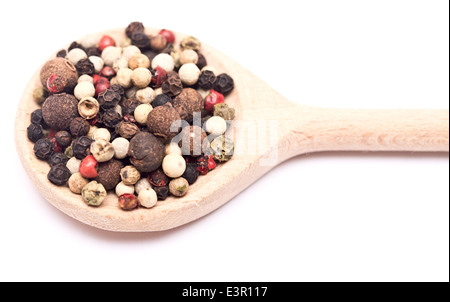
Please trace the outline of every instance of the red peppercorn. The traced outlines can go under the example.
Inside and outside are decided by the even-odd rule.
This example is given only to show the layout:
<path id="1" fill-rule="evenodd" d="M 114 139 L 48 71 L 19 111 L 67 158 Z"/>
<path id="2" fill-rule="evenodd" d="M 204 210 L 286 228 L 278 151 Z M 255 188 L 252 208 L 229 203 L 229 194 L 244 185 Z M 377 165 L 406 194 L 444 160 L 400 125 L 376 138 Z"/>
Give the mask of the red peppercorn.
<path id="1" fill-rule="evenodd" d="M 163 36 L 165 37 L 167 42 L 170 43 L 174 43 L 175 41 L 175 35 L 172 31 L 165 29 L 161 29 L 158 34 Z"/>
<path id="2" fill-rule="evenodd" d="M 123 118 L 124 121 L 127 122 L 132 123 L 136 123 L 136 121 L 133 115 L 131 114 L 125 114 Z"/>
<path id="3" fill-rule="evenodd" d="M 51 129 L 48 134 L 49 139 L 50 138 L 55 137 L 55 136 L 57 132 L 56 130 L 52 129 Z"/>
<path id="4" fill-rule="evenodd" d="M 211 90 L 205 100 L 205 108 L 208 112 L 212 113 L 214 108 L 214 105 L 221 103 L 224 103 L 224 96 L 220 93 L 214 90 Z"/>
<path id="5" fill-rule="evenodd" d="M 115 74 L 115 73 L 114 69 L 110 66 L 106 66 L 101 70 L 100 75 L 102 75 L 104 77 L 109 78 L 113 77 Z"/>
<path id="6" fill-rule="evenodd" d="M 101 93 L 107 89 L 110 88 L 110 84 L 107 78 L 103 77 L 99 77 L 96 84 L 95 85 L 95 93 L 96 97 Z"/>
<path id="7" fill-rule="evenodd" d="M 216 162 L 214 160 L 212 155 L 210 155 L 208 159 L 208 168 L 209 170 L 213 170 L 216 166 Z"/>
<path id="8" fill-rule="evenodd" d="M 93 83 L 95 86 L 98 82 L 100 78 L 100 76 L 96 74 L 94 74 L 93 77 Z"/>
<path id="9" fill-rule="evenodd" d="M 55 139 L 54 134 L 52 138 L 51 137 L 51 142 L 54 144 L 55 148 L 54 147 L 54 152 L 57 153 L 62 151 L 62 147 L 56 142 L 56 137 Z"/>
<path id="10" fill-rule="evenodd" d="M 106 47 L 111 46 L 116 46 L 116 43 L 113 38 L 107 35 L 105 35 L 100 39 L 99 46 L 100 47 L 98 47 L 100 51 L 103 51 Z"/>
<path id="11" fill-rule="evenodd" d="M 139 203 L 137 197 L 133 194 L 126 193 L 119 196 L 118 201 L 119 207 L 124 210 L 132 210 L 138 207 L 139 205 Z"/>
<path id="12" fill-rule="evenodd" d="M 151 184 L 156 187 L 159 187 L 168 185 L 169 181 L 169 177 L 166 175 L 164 173 L 161 169 L 157 169 L 149 174 L 147 178 L 150 184 Z"/>
<path id="13" fill-rule="evenodd" d="M 167 72 L 163 68 L 158 65 L 156 68 L 151 71 L 152 76 L 150 84 L 153 88 L 156 88 L 161 87 L 162 83 L 167 80 Z"/>
<path id="14" fill-rule="evenodd" d="M 88 121 L 90 125 L 95 125 L 98 121 L 98 114 L 93 118 L 86 121 Z"/>
<path id="15" fill-rule="evenodd" d="M 206 175 L 208 172 L 216 167 L 216 164 L 214 160 L 212 155 L 206 155 L 199 157 L 197 160 L 197 169 L 202 175 Z"/>
<path id="16" fill-rule="evenodd" d="M 46 85 L 49 92 L 54 94 L 59 93 L 63 91 L 67 84 L 67 79 L 64 78 L 56 75 L 57 74 L 52 74 L 47 80 L 47 81 Z"/>
<path id="17" fill-rule="evenodd" d="M 79 171 L 82 176 L 86 178 L 94 178 L 98 176 L 98 165 L 97 161 L 94 157 L 93 155 L 87 155 L 81 162 L 79 167 Z"/>

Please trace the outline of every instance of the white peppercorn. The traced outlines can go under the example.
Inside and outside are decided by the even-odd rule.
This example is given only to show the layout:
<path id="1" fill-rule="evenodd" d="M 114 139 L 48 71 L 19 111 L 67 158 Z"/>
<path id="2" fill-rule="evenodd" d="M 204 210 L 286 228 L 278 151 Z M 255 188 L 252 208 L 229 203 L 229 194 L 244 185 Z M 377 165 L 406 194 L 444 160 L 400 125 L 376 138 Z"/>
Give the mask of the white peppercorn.
<path id="1" fill-rule="evenodd" d="M 137 53 L 130 57 L 128 62 L 129 68 L 133 70 L 140 67 L 149 69 L 148 68 L 150 67 L 150 62 L 149 58 L 145 55 L 140 53 Z"/>
<path id="2" fill-rule="evenodd" d="M 162 89 L 163 88 L 159 87 L 155 89 L 154 90 L 156 96 L 162 94 L 163 92 L 162 93 Z"/>
<path id="3" fill-rule="evenodd" d="M 139 104 L 141 105 L 137 106 L 134 112 L 134 117 L 136 121 L 140 124 L 145 125 L 147 122 L 147 117 L 149 113 L 153 110 L 153 107 L 151 105 L 147 104 Z"/>
<path id="4" fill-rule="evenodd" d="M 79 172 L 79 167 L 81 162 L 82 161 L 74 157 L 72 157 L 67 161 L 66 166 L 72 174 Z"/>
<path id="5" fill-rule="evenodd" d="M 91 125 L 87 135 L 86 136 L 91 139 L 94 140 L 93 138 L 93 134 L 98 128 L 97 126 L 93 125 Z"/>
<path id="6" fill-rule="evenodd" d="M 129 147 L 129 143 L 130 144 L 128 140 L 122 137 L 117 137 L 111 143 L 113 147 L 115 153 L 114 156 L 117 159 L 124 159 L 127 155 Z"/>
<path id="7" fill-rule="evenodd" d="M 181 66 L 178 73 L 181 80 L 183 84 L 189 85 L 193 85 L 197 82 L 201 72 L 200 71 L 198 67 L 193 63 L 188 63 Z"/>
<path id="8" fill-rule="evenodd" d="M 192 63 L 197 64 L 198 60 L 198 53 L 191 49 L 185 49 L 180 53 L 179 60 L 181 65 L 187 64 L 188 63 Z"/>
<path id="9" fill-rule="evenodd" d="M 81 194 L 82 189 L 89 181 L 85 178 L 78 172 L 73 174 L 72 174 L 69 179 L 68 182 L 69 189 L 74 193 L 79 194 Z"/>
<path id="10" fill-rule="evenodd" d="M 149 182 L 147 178 L 142 178 L 134 185 L 135 189 L 135 192 L 138 194 L 143 190 L 147 188 L 151 188 L 151 184 Z"/>
<path id="11" fill-rule="evenodd" d="M 141 103 L 146 104 L 153 103 L 151 102 L 155 99 L 156 95 L 155 91 L 150 87 L 145 87 L 147 88 L 140 89 L 136 91 L 136 97 Z"/>
<path id="12" fill-rule="evenodd" d="M 125 47 L 124 46 L 122 56 L 128 59 L 130 59 L 133 55 L 140 54 L 141 52 L 141 51 L 137 46 L 133 45 L 130 45 Z"/>
<path id="13" fill-rule="evenodd" d="M 226 122 L 222 117 L 218 116 L 213 116 L 206 121 L 205 125 L 205 129 L 209 134 L 218 135 L 225 133 L 227 126 Z"/>
<path id="14" fill-rule="evenodd" d="M 120 182 L 116 185 L 115 190 L 115 192 L 117 196 L 119 196 L 125 194 L 133 194 L 135 190 L 133 185 L 127 185 L 122 182 Z"/>
<path id="15" fill-rule="evenodd" d="M 169 154 L 164 157 L 162 164 L 162 168 L 165 174 L 170 177 L 172 178 L 176 178 L 182 175 L 184 172 L 186 168 L 186 162 L 184 158 L 180 155 L 174 154 Z"/>
<path id="16" fill-rule="evenodd" d="M 107 141 L 103 139 L 98 139 L 91 143 L 90 150 L 91 153 L 98 162 L 104 162 L 108 161 L 112 158 L 114 157 L 115 152 L 113 147 L 112 144 Z"/>
<path id="17" fill-rule="evenodd" d="M 133 72 L 131 69 L 127 68 L 120 68 L 117 72 L 116 79 L 119 85 L 120 85 L 125 88 L 130 88 L 132 85 L 131 76 Z"/>
<path id="18" fill-rule="evenodd" d="M 112 67 L 113 67 L 113 70 L 117 73 L 119 69 L 124 68 L 128 68 L 128 58 L 127 58 L 123 56 L 120 58 L 115 60 Z"/>
<path id="19" fill-rule="evenodd" d="M 172 57 L 174 61 L 174 65 L 177 69 L 178 68 L 182 65 L 180 62 L 180 56 L 181 52 L 178 48 L 178 50 L 173 50 L 170 54 Z"/>
<path id="20" fill-rule="evenodd" d="M 178 143 L 172 142 L 168 144 L 167 144 L 165 148 L 165 154 L 167 155 L 171 154 L 180 155 L 181 157 L 182 153 L 182 149 L 179 147 Z"/>
<path id="21" fill-rule="evenodd" d="M 106 128 L 98 128 L 93 132 L 92 137 L 92 139 L 95 140 L 102 139 L 108 142 L 109 142 L 111 138 L 111 134 L 109 130 Z"/>
<path id="22" fill-rule="evenodd" d="M 102 52 L 101 57 L 103 60 L 105 65 L 110 66 L 112 66 L 115 60 L 116 60 L 121 57 L 122 53 L 122 49 L 121 47 L 111 46 L 107 46 Z"/>
<path id="23" fill-rule="evenodd" d="M 95 73 L 100 73 L 104 66 L 104 62 L 102 58 L 97 56 L 90 56 L 89 59 L 93 64 L 94 66 Z"/>
<path id="24" fill-rule="evenodd" d="M 96 34 L 91 34 L 84 36 L 81 40 L 77 41 L 85 48 L 96 47 L 98 43 L 98 42 L 101 38 L 102 35 L 98 33 L 94 33 Z"/>
<path id="25" fill-rule="evenodd" d="M 74 89 L 74 93 L 75 97 L 79 100 L 87 98 L 92 97 L 95 95 L 95 88 L 93 84 L 89 82 L 85 81 L 77 84 Z"/>
<path id="26" fill-rule="evenodd" d="M 120 170 L 120 175 L 123 183 L 127 185 L 133 185 L 141 178 L 141 174 L 140 173 L 134 166 L 130 165 L 126 166 Z"/>
<path id="27" fill-rule="evenodd" d="M 112 79 L 111 77 L 110 84 L 111 86 L 117 84 L 119 84 L 117 80 L 117 78 L 115 75 Z"/>
<path id="28" fill-rule="evenodd" d="M 85 97 L 87 98 L 82 98 L 78 104 L 78 111 L 81 117 L 82 117 L 86 119 L 91 119 L 95 117 L 98 113 L 100 107 L 98 102 L 95 98 L 91 97 Z"/>
<path id="29" fill-rule="evenodd" d="M 150 70 L 146 68 L 142 67 L 137 67 L 139 68 L 134 69 L 131 75 L 131 80 L 134 86 L 141 88 L 147 87 L 150 83 L 152 76 Z"/>
<path id="30" fill-rule="evenodd" d="M 99 206 L 107 196 L 107 193 L 103 185 L 99 183 L 96 181 L 91 181 L 83 187 L 81 192 L 83 200 L 89 205 L 94 206 Z"/>
<path id="31" fill-rule="evenodd" d="M 165 72 L 170 72 L 174 70 L 174 60 L 171 55 L 164 53 L 162 53 L 155 56 L 152 61 L 151 64 L 152 69 L 154 69 L 158 66 L 159 66 L 167 71 Z"/>
<path id="32" fill-rule="evenodd" d="M 187 180 L 185 178 L 181 177 L 180 177 L 170 181 L 169 186 L 169 190 L 171 194 L 178 197 L 182 196 L 186 194 L 189 188 L 189 184 Z"/>
<path id="33" fill-rule="evenodd" d="M 67 59 L 74 65 L 76 65 L 80 60 L 88 58 L 87 57 L 87 55 L 85 51 L 79 48 L 74 48 L 70 50 L 67 55 Z"/>
<path id="34" fill-rule="evenodd" d="M 151 188 L 146 188 L 142 190 L 141 190 L 138 195 L 138 200 L 141 206 L 145 207 L 146 208 L 150 208 L 156 205 L 157 201 L 157 195 L 155 191 Z"/>
<path id="35" fill-rule="evenodd" d="M 78 83 L 84 82 L 88 82 L 92 84 L 94 84 L 93 77 L 90 76 L 86 74 L 81 75 L 78 79 Z"/>

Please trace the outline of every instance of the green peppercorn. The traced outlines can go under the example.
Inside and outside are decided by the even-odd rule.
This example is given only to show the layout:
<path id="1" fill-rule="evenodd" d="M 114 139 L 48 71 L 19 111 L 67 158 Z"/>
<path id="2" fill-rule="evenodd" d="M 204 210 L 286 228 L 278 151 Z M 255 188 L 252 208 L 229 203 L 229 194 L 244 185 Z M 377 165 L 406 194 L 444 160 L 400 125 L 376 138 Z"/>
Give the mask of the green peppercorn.
<path id="1" fill-rule="evenodd" d="M 107 193 L 103 185 L 99 183 L 96 181 L 91 181 L 86 185 L 82 188 L 81 192 L 83 200 L 89 205 L 94 206 L 99 206 L 107 196 Z"/>
<path id="2" fill-rule="evenodd" d="M 216 137 L 212 142 L 211 141 L 210 148 L 211 149 L 214 159 L 215 159 L 221 162 L 226 161 L 228 161 L 233 156 L 234 150 L 234 141 L 228 138 L 223 135 Z"/>

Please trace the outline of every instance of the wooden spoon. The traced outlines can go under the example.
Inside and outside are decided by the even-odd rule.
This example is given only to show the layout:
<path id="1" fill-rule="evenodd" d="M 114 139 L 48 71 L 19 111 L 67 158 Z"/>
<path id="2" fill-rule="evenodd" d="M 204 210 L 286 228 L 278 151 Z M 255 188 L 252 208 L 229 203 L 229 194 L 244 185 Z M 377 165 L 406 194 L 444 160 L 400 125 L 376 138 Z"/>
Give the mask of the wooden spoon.
<path id="1" fill-rule="evenodd" d="M 20 101 L 16 116 L 15 133 L 16 147 L 23 165 L 32 181 L 44 197 L 57 208 L 73 218 L 92 226 L 106 230 L 126 232 L 142 232 L 166 230 L 185 224 L 201 217 L 217 209 L 243 190 L 276 165 L 294 156 L 306 153 L 325 151 L 348 150 L 373 151 L 432 151 L 449 152 L 449 110 L 423 110 L 401 109 L 392 110 L 368 109 L 332 109 L 311 107 L 292 103 L 237 63 L 213 48 L 203 44 L 202 51 L 210 65 L 216 67 L 220 73 L 225 72 L 234 77 L 235 87 L 231 94 L 225 98 L 227 103 L 236 109 L 236 120 L 244 127 L 235 127 L 236 140 L 235 155 L 233 159 L 218 167 L 206 175 L 199 177 L 198 181 L 190 187 L 188 194 L 181 198 L 170 197 L 150 209 L 141 208 L 131 211 L 124 211 L 118 208 L 116 195 L 110 192 L 101 207 L 91 207 L 86 205 L 79 195 L 73 194 L 67 186 L 57 187 L 47 180 L 49 165 L 44 161 L 37 160 L 33 152 L 33 144 L 27 138 L 26 129 L 30 122 L 30 113 L 39 107 L 32 98 L 33 90 L 40 85 L 38 69 L 28 84 Z M 97 34 L 108 34 L 118 42 L 125 39 L 124 29 L 116 29 Z M 259 152 L 248 152 L 252 148 L 260 143 L 262 138 L 269 148 L 259 148 Z M 256 136 L 250 134 L 252 126 L 259 127 Z M 149 34 L 155 34 L 157 29 L 147 29 Z M 178 41 L 185 35 L 177 34 Z"/>

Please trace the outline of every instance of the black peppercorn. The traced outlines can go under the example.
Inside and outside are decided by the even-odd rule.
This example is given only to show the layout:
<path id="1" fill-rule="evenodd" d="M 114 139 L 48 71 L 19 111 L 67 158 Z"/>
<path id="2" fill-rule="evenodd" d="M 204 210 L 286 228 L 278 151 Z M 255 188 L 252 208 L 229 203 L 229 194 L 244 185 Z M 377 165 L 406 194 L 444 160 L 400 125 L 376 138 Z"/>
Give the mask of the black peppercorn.
<path id="1" fill-rule="evenodd" d="M 151 62 L 155 56 L 159 54 L 158 53 L 152 50 L 147 50 L 143 52 L 144 55 L 148 57 Z"/>
<path id="2" fill-rule="evenodd" d="M 136 32 L 132 34 L 131 39 L 131 43 L 141 49 L 149 48 L 150 46 L 150 40 L 149 38 L 145 33 L 141 32 Z"/>
<path id="3" fill-rule="evenodd" d="M 223 95 L 227 95 L 234 87 L 234 83 L 233 79 L 227 74 L 223 73 L 216 77 L 216 80 L 214 84 L 214 90 L 223 94 Z"/>
<path id="4" fill-rule="evenodd" d="M 168 186 L 159 186 L 161 187 L 152 186 L 153 190 L 155 191 L 157 195 L 157 199 L 160 200 L 165 200 L 168 196 L 169 190 Z"/>
<path id="5" fill-rule="evenodd" d="M 204 68 L 207 64 L 206 58 L 205 58 L 203 54 L 199 53 L 198 54 L 198 60 L 196 66 L 197 64 L 197 66 L 200 70 Z"/>
<path id="6" fill-rule="evenodd" d="M 78 159 L 82 159 L 85 157 L 90 154 L 90 146 L 93 141 L 94 140 L 92 140 L 86 136 L 80 136 L 80 137 L 74 140 L 72 144 L 73 155 Z"/>
<path id="7" fill-rule="evenodd" d="M 86 53 L 88 57 L 92 56 L 96 56 L 100 57 L 101 55 L 101 51 L 96 47 L 90 47 L 86 49 Z"/>
<path id="8" fill-rule="evenodd" d="M 32 123 L 27 128 L 27 135 L 30 141 L 31 140 L 32 142 L 36 142 L 40 139 L 44 137 L 42 126 L 38 124 Z"/>
<path id="9" fill-rule="evenodd" d="M 58 131 L 57 133 L 56 131 L 55 137 L 57 144 L 61 146 L 62 147 L 66 147 L 70 145 L 72 140 L 71 134 L 69 132 L 65 131 Z"/>
<path id="10" fill-rule="evenodd" d="M 126 99 L 122 100 L 121 105 L 123 115 L 133 115 L 136 108 L 136 107 L 140 105 L 140 102 L 135 98 L 128 98 L 130 99 Z"/>
<path id="11" fill-rule="evenodd" d="M 117 133 L 121 136 L 127 139 L 131 139 L 138 131 L 139 133 L 139 127 L 135 124 L 130 122 L 122 121 L 115 127 Z"/>
<path id="12" fill-rule="evenodd" d="M 182 89 L 183 91 L 183 86 L 180 78 L 178 74 L 174 71 L 167 73 L 167 80 L 163 82 L 161 88 L 162 88 L 162 92 L 170 97 L 172 97 L 176 96 L 181 93 Z"/>
<path id="13" fill-rule="evenodd" d="M 51 167 L 52 166 L 59 164 L 63 164 L 65 165 L 67 163 L 68 159 L 66 155 L 63 153 L 59 152 L 57 153 L 53 153 L 55 154 L 51 155 L 48 161 Z"/>
<path id="14" fill-rule="evenodd" d="M 81 59 L 75 66 L 78 72 L 79 76 L 86 74 L 92 76 L 94 75 L 95 71 L 94 65 L 88 58 L 86 59 Z"/>
<path id="15" fill-rule="evenodd" d="M 108 109 L 115 108 L 118 103 L 121 99 L 121 98 L 120 94 L 119 94 L 114 91 L 110 89 L 107 89 L 100 93 L 97 100 L 99 104 L 102 109 Z"/>
<path id="16" fill-rule="evenodd" d="M 134 33 L 143 32 L 144 32 L 144 28 L 145 30 L 143 23 L 139 22 L 132 22 L 126 27 L 125 32 L 127 37 L 130 38 L 131 38 Z"/>
<path id="17" fill-rule="evenodd" d="M 49 158 L 53 153 L 55 148 L 55 146 L 50 140 L 43 138 L 42 138 L 37 141 L 36 142 L 33 148 L 36 157 L 40 159 L 45 160 Z"/>
<path id="18" fill-rule="evenodd" d="M 42 115 L 42 111 L 41 109 L 37 109 L 32 112 L 30 117 L 31 123 L 38 124 L 44 127 L 48 126 L 46 125 Z"/>
<path id="19" fill-rule="evenodd" d="M 116 111 L 113 109 L 108 109 L 103 112 L 100 114 L 101 121 L 105 126 L 111 128 L 115 128 L 117 125 L 122 119 L 121 115 Z"/>
<path id="20" fill-rule="evenodd" d="M 181 177 L 185 178 L 188 182 L 189 184 L 193 184 L 198 179 L 199 173 L 198 169 L 197 168 L 197 164 L 193 163 L 188 163 L 190 164 L 187 164 L 185 171 Z"/>
<path id="21" fill-rule="evenodd" d="M 212 71 L 208 70 L 203 70 L 205 71 L 202 71 L 199 77 L 198 82 L 199 87 L 204 90 L 211 90 L 216 80 L 216 77 Z"/>
<path id="22" fill-rule="evenodd" d="M 65 164 L 57 164 L 52 166 L 47 176 L 48 179 L 54 184 L 59 186 L 63 185 L 67 182 L 71 175 L 71 171 L 67 168 Z"/>
<path id="23" fill-rule="evenodd" d="M 59 51 L 58 52 L 56 55 L 56 57 L 65 58 L 67 54 L 67 51 L 64 49 L 63 49 Z"/>
<path id="24" fill-rule="evenodd" d="M 168 95 L 162 94 L 158 94 L 160 95 L 157 95 L 151 104 L 153 108 L 164 105 L 172 100 Z"/>
<path id="25" fill-rule="evenodd" d="M 79 43 L 75 41 L 71 43 L 68 49 L 68 51 L 69 51 L 76 48 L 82 49 L 83 51 L 85 50 L 83 46 Z"/>
<path id="26" fill-rule="evenodd" d="M 73 118 L 70 124 L 70 132 L 73 136 L 77 137 L 78 136 L 85 136 L 89 132 L 90 126 L 89 122 L 82 118 L 82 117 Z"/>
<path id="27" fill-rule="evenodd" d="M 119 94 L 122 99 L 125 94 L 125 90 L 124 89 L 121 85 L 117 84 L 112 84 L 114 85 L 111 85 L 109 89 Z"/>

